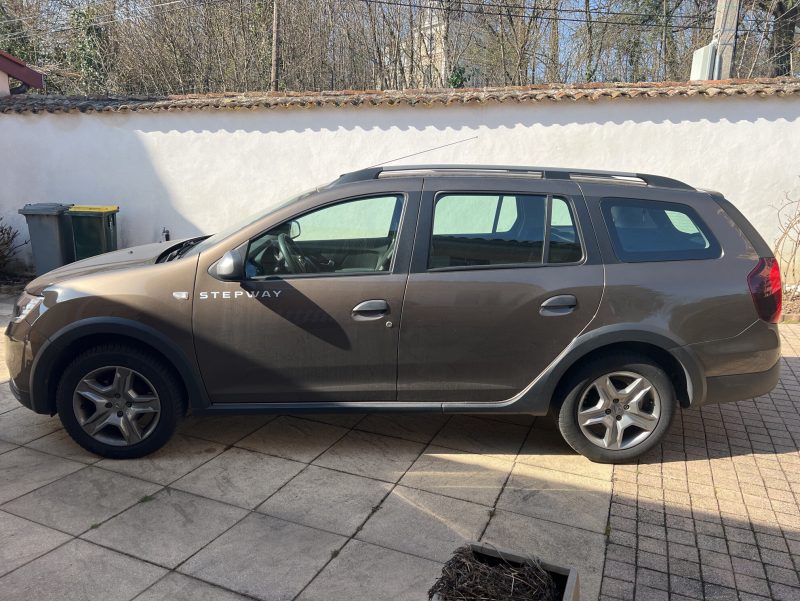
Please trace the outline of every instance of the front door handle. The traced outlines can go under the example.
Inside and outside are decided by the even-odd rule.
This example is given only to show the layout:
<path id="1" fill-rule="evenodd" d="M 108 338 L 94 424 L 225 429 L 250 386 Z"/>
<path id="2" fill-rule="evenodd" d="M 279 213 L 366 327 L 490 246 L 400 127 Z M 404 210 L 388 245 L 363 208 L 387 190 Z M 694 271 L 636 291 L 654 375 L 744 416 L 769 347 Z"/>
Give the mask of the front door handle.
<path id="1" fill-rule="evenodd" d="M 353 308 L 351 316 L 355 321 L 364 321 L 380 319 L 389 312 L 389 304 L 384 300 L 368 300 L 360 303 Z"/>
<path id="2" fill-rule="evenodd" d="M 539 312 L 541 316 L 554 316 L 570 314 L 577 306 L 577 298 L 573 295 L 567 294 L 554 296 L 546 300 L 541 304 Z"/>

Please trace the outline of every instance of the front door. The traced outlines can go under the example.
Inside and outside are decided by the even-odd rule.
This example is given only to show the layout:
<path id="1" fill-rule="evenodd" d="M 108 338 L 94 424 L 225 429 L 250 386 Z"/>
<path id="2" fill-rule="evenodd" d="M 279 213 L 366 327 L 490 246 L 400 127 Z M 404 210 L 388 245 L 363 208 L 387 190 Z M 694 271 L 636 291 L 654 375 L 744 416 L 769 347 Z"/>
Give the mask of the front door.
<path id="1" fill-rule="evenodd" d="M 244 282 L 222 282 L 199 269 L 194 302 L 194 333 L 199 364 L 212 403 L 255 402 L 292 403 L 364 401 L 392 401 L 396 399 L 396 367 L 400 314 L 409 265 L 398 259 L 404 210 L 419 200 L 406 194 L 382 193 L 331 203 L 280 224 L 253 238 L 247 245 Z"/>
<path id="2" fill-rule="evenodd" d="M 580 225 L 589 223 L 585 202 L 574 182 L 516 178 L 470 180 L 466 178 L 433 178 L 425 180 L 413 258 L 404 305 L 398 365 L 398 401 L 484 402 L 508 400 L 532 382 L 591 320 L 602 296 L 604 276 L 591 229 Z"/>

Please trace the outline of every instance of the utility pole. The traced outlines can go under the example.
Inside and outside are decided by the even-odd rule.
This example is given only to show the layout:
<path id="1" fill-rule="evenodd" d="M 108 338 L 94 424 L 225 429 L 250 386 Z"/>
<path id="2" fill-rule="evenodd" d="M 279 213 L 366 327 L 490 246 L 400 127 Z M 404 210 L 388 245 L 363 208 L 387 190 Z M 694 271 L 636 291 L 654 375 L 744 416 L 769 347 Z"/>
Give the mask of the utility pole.
<path id="1" fill-rule="evenodd" d="M 271 65 L 271 80 L 270 89 L 273 91 L 277 91 L 278 87 L 278 43 L 279 29 L 278 25 L 279 19 L 279 7 L 278 9 L 279 0 L 273 0 L 273 17 Z"/>
<path id="2" fill-rule="evenodd" d="M 740 0 L 717 0 L 717 5 L 713 38 L 717 41 L 716 54 L 716 71 L 714 79 L 729 79 L 732 75 L 734 53 L 735 53 L 736 38 L 740 9 Z"/>

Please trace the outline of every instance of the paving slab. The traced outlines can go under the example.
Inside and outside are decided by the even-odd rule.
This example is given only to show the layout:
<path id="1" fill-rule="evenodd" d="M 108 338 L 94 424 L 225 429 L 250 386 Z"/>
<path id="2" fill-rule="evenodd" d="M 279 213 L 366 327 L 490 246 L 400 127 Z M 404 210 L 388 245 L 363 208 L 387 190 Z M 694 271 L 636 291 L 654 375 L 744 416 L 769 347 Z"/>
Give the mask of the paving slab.
<path id="1" fill-rule="evenodd" d="M 0 441 L 0 454 L 1 454 L 14 449 L 18 447 L 19 445 L 3 441 Z"/>
<path id="2" fill-rule="evenodd" d="M 611 496 L 611 482 L 599 480 L 518 463 L 514 467 L 510 478 L 497 502 L 498 508 L 545 519 L 570 526 L 575 526 L 601 533 L 605 532 Z"/>
<path id="3" fill-rule="evenodd" d="M 0 601 L 78 601 L 127 601 L 152 584 L 166 573 L 164 569 L 81 540 L 76 539 L 0 578 Z"/>
<path id="4" fill-rule="evenodd" d="M 160 485 L 129 477 L 93 467 L 87 467 L 3 505 L 2 509 L 16 515 L 30 519 L 76 536 L 89 529 L 122 512 L 136 503 L 144 496 L 153 494 L 160 489 Z"/>
<path id="5" fill-rule="evenodd" d="M 0 378 L 0 380 L 5 380 L 0 383 L 0 414 L 5 413 L 14 409 L 20 408 L 21 406 L 20 402 L 14 397 L 10 390 L 7 378 Z"/>
<path id="6" fill-rule="evenodd" d="M 497 510 L 490 522 L 481 541 L 520 555 L 531 555 L 553 564 L 575 567 L 578 571 L 581 584 L 581 600 L 593 601 L 598 598 L 604 562 L 606 538 L 604 535 L 539 519 Z"/>
<path id="7" fill-rule="evenodd" d="M 513 467 L 513 462 L 491 456 L 452 450 L 441 447 L 429 446 L 401 479 L 400 484 L 489 506 L 494 505 Z"/>
<path id="8" fill-rule="evenodd" d="M 382 435 L 390 436 L 427 444 L 450 418 L 450 416 L 431 414 L 371 414 L 357 424 L 356 429 Z"/>
<path id="9" fill-rule="evenodd" d="M 24 407 L 20 406 L 13 410 L 0 414 L 0 439 L 9 442 L 21 445 L 61 429 L 61 421 L 56 417 L 38 414 Z"/>
<path id="10" fill-rule="evenodd" d="M 248 598 L 175 572 L 171 572 L 165 577 L 136 597 L 133 601 L 246 601 Z"/>
<path id="11" fill-rule="evenodd" d="M 435 562 L 352 539 L 333 560 L 300 595 L 299 601 L 346 601 L 365 600 L 420 601 L 427 599 L 427 592 L 441 573 L 441 563 Z"/>
<path id="12" fill-rule="evenodd" d="M 311 420 L 287 416 L 282 416 L 267 424 L 237 443 L 237 446 L 273 455 L 307 463 L 314 459 L 347 433 L 347 429 Z"/>
<path id="13" fill-rule="evenodd" d="M 223 451 L 225 447 L 221 444 L 181 435 L 175 435 L 163 448 L 150 455 L 141 458 L 124 460 L 104 459 L 97 464 L 100 467 L 135 477 L 164 485 L 171 483 L 210 460 Z"/>
<path id="14" fill-rule="evenodd" d="M 180 572 L 265 601 L 290 601 L 311 581 L 320 570 L 343 545 L 347 538 L 264 515 L 251 514 L 178 568 Z"/>
<path id="15" fill-rule="evenodd" d="M 0 511 L 0 562 L 0 576 L 9 572 L 48 552 L 58 546 L 68 541 L 72 537 L 68 535 L 5 512 Z"/>
<path id="16" fill-rule="evenodd" d="M 332 425 L 334 425 L 349 429 L 359 423 L 365 416 L 364 414 L 348 413 L 305 413 L 292 416 L 301 419 L 307 419 Z"/>
<path id="17" fill-rule="evenodd" d="M 526 464 L 572 474 L 610 481 L 613 473 L 613 466 L 609 464 L 594 463 L 572 450 L 557 430 L 553 429 L 540 427 L 540 422 L 550 422 L 550 418 L 540 418 L 529 434 L 517 458 L 518 462 Z"/>
<path id="18" fill-rule="evenodd" d="M 397 482 L 423 450 L 424 444 L 354 430 L 350 432 L 314 461 L 313 464 L 357 475 L 383 480 L 389 482 Z"/>
<path id="19" fill-rule="evenodd" d="M 50 434 L 29 442 L 25 446 L 53 455 L 80 462 L 90 464 L 96 463 L 103 458 L 84 449 L 75 442 L 63 428 Z"/>
<path id="20" fill-rule="evenodd" d="M 516 424 L 464 415 L 457 415 L 452 417 L 432 441 L 433 445 L 474 453 L 492 455 L 503 459 L 514 460 L 523 443 L 530 428 Z"/>
<path id="21" fill-rule="evenodd" d="M 356 537 L 360 540 L 440 562 L 446 561 L 455 549 L 465 542 L 477 540 L 489 520 L 489 510 L 483 506 L 414 489 L 397 486 L 377 511 L 373 514 Z"/>
<path id="22" fill-rule="evenodd" d="M 311 465 L 258 507 L 258 511 L 290 521 L 348 536 L 352 535 L 388 493 L 391 489 L 391 484 L 371 479 L 331 470 Z"/>
<path id="23" fill-rule="evenodd" d="M 248 514 L 245 510 L 177 490 L 165 489 L 150 498 L 144 499 L 129 509 L 95 529 L 84 534 L 82 538 L 102 545 L 173 569 Z"/>
<path id="24" fill-rule="evenodd" d="M 0 503 L 4 503 L 38 488 L 85 467 L 84 464 L 56 457 L 30 449 L 20 447 L 0 455 Z"/>
<path id="25" fill-rule="evenodd" d="M 302 470 L 306 464 L 238 448 L 230 448 L 210 461 L 175 482 L 171 487 L 249 509 L 254 508 L 279 489 Z"/>
<path id="26" fill-rule="evenodd" d="M 226 445 L 232 445 L 277 417 L 273 415 L 226 415 L 224 416 L 189 416 L 180 424 L 178 431 L 184 434 Z"/>

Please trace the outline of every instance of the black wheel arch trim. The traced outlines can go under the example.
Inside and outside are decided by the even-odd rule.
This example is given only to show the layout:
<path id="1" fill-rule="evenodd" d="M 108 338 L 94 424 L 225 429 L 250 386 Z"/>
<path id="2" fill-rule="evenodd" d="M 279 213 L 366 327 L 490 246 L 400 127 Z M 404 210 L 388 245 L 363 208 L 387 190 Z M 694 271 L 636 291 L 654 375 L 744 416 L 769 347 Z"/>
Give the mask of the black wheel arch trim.
<path id="1" fill-rule="evenodd" d="M 551 366 L 552 372 L 544 378 L 547 388 L 542 391 L 542 398 L 546 400 L 549 406 L 558 384 L 570 368 L 592 352 L 607 346 L 625 344 L 643 344 L 655 347 L 671 355 L 683 369 L 686 382 L 689 405 L 695 405 L 705 399 L 707 386 L 703 368 L 695 353 L 682 342 L 661 331 L 636 328 L 632 328 L 628 325 L 614 325 L 589 332 L 577 338 L 557 364 Z"/>
<path id="2" fill-rule="evenodd" d="M 707 394 L 707 384 L 702 365 L 693 351 L 684 343 L 661 331 L 642 328 L 640 324 L 616 324 L 587 332 L 579 336 L 525 389 L 513 397 L 503 401 L 484 403 L 443 403 L 444 413 L 469 412 L 521 413 L 537 415 L 543 415 L 549 413 L 558 386 L 568 371 L 582 359 L 594 351 L 608 346 L 622 344 L 643 344 L 655 347 L 671 355 L 683 369 L 687 386 L 688 402 L 690 406 L 698 406 L 704 402 Z"/>
<path id="3" fill-rule="evenodd" d="M 83 338 L 94 335 L 125 336 L 153 348 L 167 359 L 179 375 L 186 389 L 188 407 L 208 407 L 210 403 L 197 366 L 180 348 L 173 340 L 152 326 L 128 319 L 116 317 L 93 317 L 74 322 L 59 330 L 45 342 L 32 362 L 30 373 L 30 399 L 32 409 L 38 413 L 54 414 L 55 410 L 55 399 L 50 397 L 52 368 L 61 358 L 61 353 L 73 343 Z"/>

